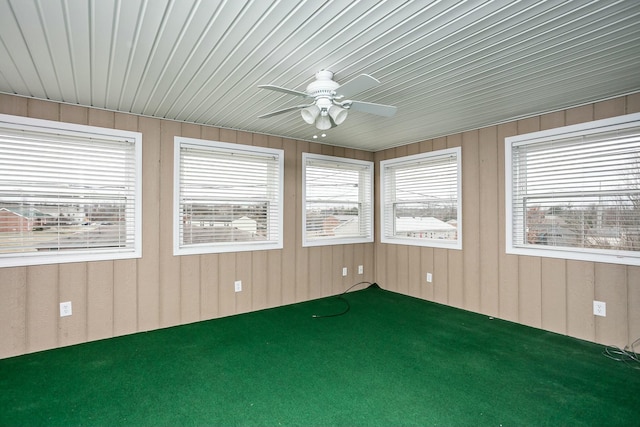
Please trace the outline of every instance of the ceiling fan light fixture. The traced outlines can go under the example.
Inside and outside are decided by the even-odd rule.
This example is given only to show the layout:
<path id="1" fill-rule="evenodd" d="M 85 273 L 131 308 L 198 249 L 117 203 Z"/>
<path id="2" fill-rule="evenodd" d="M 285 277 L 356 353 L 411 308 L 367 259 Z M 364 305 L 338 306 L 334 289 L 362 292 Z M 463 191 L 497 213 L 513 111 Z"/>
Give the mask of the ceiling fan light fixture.
<path id="1" fill-rule="evenodd" d="M 327 130 L 331 128 L 332 126 L 330 117 L 327 115 L 322 115 L 317 119 L 315 124 L 317 129 L 322 130 Z"/>
<path id="2" fill-rule="evenodd" d="M 331 117 L 336 125 L 338 125 L 342 124 L 347 117 L 348 113 L 348 110 L 336 105 L 332 105 L 329 109 L 328 112 Z"/>
<path id="3" fill-rule="evenodd" d="M 320 109 L 316 105 L 312 105 L 301 110 L 301 115 L 304 121 L 309 124 L 314 124 L 316 120 L 320 113 Z"/>

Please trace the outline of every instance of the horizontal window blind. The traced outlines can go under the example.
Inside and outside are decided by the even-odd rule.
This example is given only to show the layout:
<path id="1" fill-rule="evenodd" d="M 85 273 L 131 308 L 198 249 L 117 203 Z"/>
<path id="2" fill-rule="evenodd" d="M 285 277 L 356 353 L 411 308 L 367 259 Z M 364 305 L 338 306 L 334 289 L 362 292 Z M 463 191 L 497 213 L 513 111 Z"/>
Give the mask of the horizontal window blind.
<path id="1" fill-rule="evenodd" d="M 131 253 L 136 251 L 136 212 L 138 200 L 137 188 L 138 172 L 135 139 L 83 132 L 56 132 L 52 129 L 4 127 L 0 126 L 0 234 L 0 259 L 20 255 L 23 260 L 39 256 L 69 256 L 75 254 L 108 252 Z M 71 257 L 70 261 L 80 260 Z"/>
<path id="2" fill-rule="evenodd" d="M 640 248 L 640 125 L 629 128 L 553 138 L 539 141 L 517 143 L 512 148 L 512 239 L 514 246 L 532 246 L 554 248 L 573 248 L 579 250 L 638 252 Z"/>
<path id="3" fill-rule="evenodd" d="M 195 144 L 179 142 L 178 180 L 177 237 L 179 241 L 179 249 L 200 247 L 203 252 L 218 252 L 239 250 L 238 244 L 246 248 L 267 244 L 281 245 L 282 225 L 282 154 L 280 150 L 252 150 L 240 145 L 231 148 L 230 144 L 210 143 Z"/>
<path id="4" fill-rule="evenodd" d="M 389 160 L 381 162 L 382 185 L 383 233 L 383 240 L 392 243 L 398 239 L 409 245 L 411 241 L 429 245 L 434 241 L 450 245 L 459 241 L 460 219 L 460 179 L 459 148 L 455 148 Z"/>
<path id="5" fill-rule="evenodd" d="M 303 223 L 304 245 L 366 242 L 373 240 L 373 202 L 372 198 L 373 162 L 303 153 L 304 171 L 304 208 L 305 219 Z"/>

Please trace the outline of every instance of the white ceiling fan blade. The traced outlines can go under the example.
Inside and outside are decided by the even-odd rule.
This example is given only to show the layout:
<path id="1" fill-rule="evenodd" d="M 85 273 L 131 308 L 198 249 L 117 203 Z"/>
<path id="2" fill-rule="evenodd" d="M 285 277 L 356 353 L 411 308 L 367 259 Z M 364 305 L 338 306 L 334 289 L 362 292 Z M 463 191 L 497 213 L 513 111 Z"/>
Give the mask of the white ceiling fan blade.
<path id="1" fill-rule="evenodd" d="M 377 115 L 386 117 L 390 117 L 394 115 L 397 110 L 396 106 L 385 105 L 381 104 L 358 101 L 346 101 L 342 106 L 347 107 L 351 110 L 363 112 Z"/>
<path id="2" fill-rule="evenodd" d="M 292 95 L 306 97 L 310 97 L 310 95 L 304 92 L 294 90 L 277 86 L 271 85 L 259 85 L 258 88 L 267 89 L 284 93 Z"/>
<path id="3" fill-rule="evenodd" d="M 297 110 L 311 106 L 314 104 L 310 104 L 308 105 L 300 105 L 286 108 L 269 113 L 259 116 L 257 117 L 260 118 L 267 118 L 272 117 L 279 114 L 286 113 L 292 111 Z"/>
<path id="4" fill-rule="evenodd" d="M 336 89 L 336 93 L 340 96 L 347 98 L 370 89 L 381 83 L 378 80 L 371 76 L 366 74 L 362 74 L 347 82 L 340 86 Z"/>

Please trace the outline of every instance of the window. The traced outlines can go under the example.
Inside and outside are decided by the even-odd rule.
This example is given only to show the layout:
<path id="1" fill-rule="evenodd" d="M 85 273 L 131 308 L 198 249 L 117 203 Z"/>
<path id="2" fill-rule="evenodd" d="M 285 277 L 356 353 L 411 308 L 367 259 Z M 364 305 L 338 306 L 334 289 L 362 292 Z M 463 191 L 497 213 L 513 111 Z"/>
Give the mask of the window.
<path id="1" fill-rule="evenodd" d="M 281 150 L 176 137 L 174 141 L 174 207 L 174 251 L 175 255 L 277 249 L 282 248 L 283 176 L 284 152 Z"/>
<path id="2" fill-rule="evenodd" d="M 386 243 L 425 246 L 455 249 L 462 249 L 461 236 L 461 170 L 460 147 L 381 161 L 380 167 L 381 175 L 381 242 Z"/>
<path id="3" fill-rule="evenodd" d="M 506 177 L 507 253 L 640 265 L 640 114 L 619 117 L 506 138 Z"/>
<path id="4" fill-rule="evenodd" d="M 373 242 L 373 195 L 372 185 L 373 177 L 373 163 L 366 161 L 303 153 L 303 246 L 311 246 L 369 242 Z"/>
<path id="5" fill-rule="evenodd" d="M 0 267 L 141 257 L 141 145 L 142 137 L 139 133 L 19 117 L 0 115 L 0 236 Z"/>

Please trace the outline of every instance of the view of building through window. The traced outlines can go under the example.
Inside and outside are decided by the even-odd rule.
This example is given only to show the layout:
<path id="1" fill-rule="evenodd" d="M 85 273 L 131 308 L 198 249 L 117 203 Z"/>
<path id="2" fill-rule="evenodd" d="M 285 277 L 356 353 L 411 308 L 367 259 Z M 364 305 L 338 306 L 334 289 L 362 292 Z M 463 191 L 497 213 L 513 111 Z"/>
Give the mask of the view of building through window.
<path id="1" fill-rule="evenodd" d="M 114 130 L 5 116 L 5 122 L 0 124 L 0 247 L 0 261 L 9 265 L 27 265 L 31 263 L 50 262 L 49 256 L 55 255 L 58 262 L 139 256 L 140 244 L 138 237 L 139 204 L 140 134 Z"/>
<path id="2" fill-rule="evenodd" d="M 508 138 L 506 152 L 509 162 L 507 195 L 511 229 L 511 248 L 575 251 L 578 259 L 582 259 L 584 253 L 619 256 L 632 256 L 640 251 L 640 125 L 622 117 L 572 126 L 567 128 Z"/>

